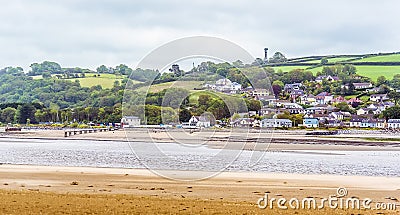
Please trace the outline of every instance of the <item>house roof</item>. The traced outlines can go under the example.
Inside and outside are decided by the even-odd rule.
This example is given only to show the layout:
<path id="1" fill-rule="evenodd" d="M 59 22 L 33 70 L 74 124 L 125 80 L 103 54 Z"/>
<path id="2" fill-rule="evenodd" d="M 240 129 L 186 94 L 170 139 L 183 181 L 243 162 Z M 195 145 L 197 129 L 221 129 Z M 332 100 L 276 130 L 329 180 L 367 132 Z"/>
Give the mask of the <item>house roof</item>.
<path id="1" fill-rule="evenodd" d="M 364 82 L 366 83 L 353 83 L 354 86 L 369 86 L 372 84 L 370 83 Z"/>
<path id="2" fill-rule="evenodd" d="M 317 80 L 321 80 L 331 78 L 334 80 L 336 80 L 336 81 L 340 79 L 336 76 L 332 76 L 328 75 L 329 76 L 319 76 L 315 79 Z"/>
<path id="3" fill-rule="evenodd" d="M 288 119 L 263 119 L 262 122 L 283 122 L 292 123 L 292 121 Z"/>
<path id="4" fill-rule="evenodd" d="M 321 96 L 330 96 L 331 94 L 327 92 L 322 92 L 317 95 L 318 97 Z"/>

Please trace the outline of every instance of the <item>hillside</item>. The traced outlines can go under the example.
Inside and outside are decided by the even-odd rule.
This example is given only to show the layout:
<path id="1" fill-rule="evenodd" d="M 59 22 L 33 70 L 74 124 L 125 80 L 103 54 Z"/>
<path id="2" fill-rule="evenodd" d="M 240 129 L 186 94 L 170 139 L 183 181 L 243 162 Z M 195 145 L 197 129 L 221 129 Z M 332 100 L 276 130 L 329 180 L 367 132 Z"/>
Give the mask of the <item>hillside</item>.
<path id="1" fill-rule="evenodd" d="M 317 56 L 313 56 L 290 59 L 285 63 L 274 65 L 275 64 L 268 65 L 276 70 L 281 70 L 284 72 L 288 72 L 294 69 L 304 69 L 312 72 L 315 74 L 322 71 L 323 67 L 326 66 L 338 64 L 351 64 L 355 66 L 357 70 L 357 74 L 371 78 L 371 80 L 376 81 L 377 77 L 381 76 L 385 76 L 389 80 L 393 79 L 393 75 L 400 74 L 400 53 L 381 53 L 379 54 L 351 55 L 337 55 Z M 322 59 L 326 59 L 326 63 L 321 64 Z"/>
<path id="2" fill-rule="evenodd" d="M 100 75 L 96 73 L 85 73 L 85 77 L 73 78 L 62 78 L 62 80 L 65 80 L 74 82 L 77 80 L 79 81 L 81 86 L 84 87 L 91 87 L 99 85 L 103 88 L 106 89 L 111 89 L 114 85 L 115 81 L 119 81 L 120 83 L 128 76 L 124 75 L 124 76 L 112 74 L 100 74 Z M 39 75 L 31 77 L 35 80 L 39 80 L 43 79 L 43 76 Z M 52 78 L 57 79 L 56 75 L 52 75 Z M 138 81 L 134 81 L 134 83 L 141 83 Z"/>

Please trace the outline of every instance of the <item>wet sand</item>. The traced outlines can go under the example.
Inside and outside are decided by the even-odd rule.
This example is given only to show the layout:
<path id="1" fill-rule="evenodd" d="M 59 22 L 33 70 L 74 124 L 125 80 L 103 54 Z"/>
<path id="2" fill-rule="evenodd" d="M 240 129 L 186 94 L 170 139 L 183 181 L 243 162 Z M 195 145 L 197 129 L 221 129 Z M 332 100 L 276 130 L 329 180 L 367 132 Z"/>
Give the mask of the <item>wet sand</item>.
<path id="1" fill-rule="evenodd" d="M 312 175 L 261 173 L 222 173 L 213 178 L 199 181 L 179 181 L 162 178 L 147 170 L 133 169 L 34 166 L 18 165 L 0 165 L 0 213 L 4 214 L 51 213 L 51 214 L 64 212 L 77 214 L 88 213 L 99 213 L 103 214 L 118 213 L 151 214 L 155 213 L 174 214 L 184 212 L 194 214 L 202 213 L 207 214 L 246 214 L 292 214 L 296 212 L 300 214 L 352 214 L 376 214 L 380 212 L 387 214 L 395 214 L 400 212 L 400 178 L 352 176 Z M 304 210 L 259 209 L 256 204 L 258 199 L 268 193 L 273 198 L 298 198 L 315 197 L 316 199 L 325 198 L 335 194 L 338 187 L 347 187 L 349 197 L 370 198 L 375 202 L 394 203 L 398 205 L 396 211 L 356 210 L 327 209 L 321 210 Z M 176 173 L 186 175 L 195 174 L 197 172 L 184 171 Z"/>

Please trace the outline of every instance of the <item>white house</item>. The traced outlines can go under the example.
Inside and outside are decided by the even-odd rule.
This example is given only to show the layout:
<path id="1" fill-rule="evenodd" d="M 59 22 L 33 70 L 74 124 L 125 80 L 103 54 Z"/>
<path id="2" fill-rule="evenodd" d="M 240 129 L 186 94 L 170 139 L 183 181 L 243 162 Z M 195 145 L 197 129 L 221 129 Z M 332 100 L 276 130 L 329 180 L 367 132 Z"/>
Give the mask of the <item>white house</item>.
<path id="1" fill-rule="evenodd" d="M 389 99 L 387 96 L 387 94 L 374 94 L 370 96 L 370 101 L 377 102 L 382 102 Z"/>
<path id="2" fill-rule="evenodd" d="M 216 81 L 215 88 L 215 90 L 222 92 L 234 94 L 240 91 L 242 88 L 241 84 L 237 83 L 238 82 L 233 82 L 228 79 L 224 78 L 225 79 L 220 79 Z"/>
<path id="3" fill-rule="evenodd" d="M 317 105 L 316 101 L 316 97 L 314 95 L 310 94 L 308 95 L 304 95 L 299 98 L 301 99 L 300 103 L 306 105 L 310 105 L 314 106 Z"/>
<path id="4" fill-rule="evenodd" d="M 385 120 L 383 119 L 370 119 L 369 121 L 370 123 L 370 127 L 373 128 L 385 128 Z"/>
<path id="5" fill-rule="evenodd" d="M 369 113 L 370 109 L 364 108 L 359 108 L 361 109 L 357 110 L 357 115 L 365 115 Z"/>
<path id="6" fill-rule="evenodd" d="M 373 86 L 372 84 L 367 82 L 368 83 L 353 83 L 354 88 L 357 90 L 365 89 L 370 88 L 374 87 Z"/>
<path id="7" fill-rule="evenodd" d="M 301 90 L 299 89 L 303 86 L 302 85 L 301 83 L 294 83 L 292 84 L 285 84 L 284 89 L 284 91 L 289 92 L 287 93 L 291 93 L 293 90 Z"/>
<path id="8" fill-rule="evenodd" d="M 140 126 L 140 122 L 141 122 L 140 118 L 136 116 L 124 116 L 121 120 L 121 124 L 123 128 L 129 128 L 138 127 Z"/>
<path id="9" fill-rule="evenodd" d="M 332 94 L 325 92 L 323 92 L 319 94 L 316 97 L 316 102 L 319 104 L 327 104 L 333 100 L 333 95 L 330 95 Z"/>
<path id="10" fill-rule="evenodd" d="M 240 118 L 230 122 L 230 125 L 233 127 L 255 127 L 259 124 L 258 120 L 256 120 L 252 118 Z"/>
<path id="11" fill-rule="evenodd" d="M 363 128 L 384 128 L 384 126 L 385 124 L 383 119 L 361 119 L 361 123 L 360 127 Z"/>
<path id="12" fill-rule="evenodd" d="M 257 88 L 250 91 L 250 94 L 254 99 L 259 100 L 267 101 L 269 103 L 274 103 L 272 102 L 276 101 L 275 95 L 273 95 L 273 94 L 270 90 L 261 88 Z"/>
<path id="13" fill-rule="evenodd" d="M 206 128 L 211 127 L 211 123 L 209 119 L 206 118 L 208 117 L 202 116 L 192 116 L 188 123 L 183 123 L 182 126 L 184 128 L 192 128 L 196 127 L 197 128 Z"/>
<path id="14" fill-rule="evenodd" d="M 267 128 L 271 128 L 292 127 L 293 125 L 292 121 L 288 119 L 265 119 L 261 121 L 261 127 Z"/>
<path id="15" fill-rule="evenodd" d="M 362 118 L 354 118 L 350 120 L 350 127 L 357 127 L 357 128 L 361 127 L 361 124 L 363 120 Z"/>
<path id="16" fill-rule="evenodd" d="M 330 75 L 326 76 L 319 76 L 314 80 L 319 83 L 323 82 L 323 80 L 326 80 L 330 82 L 337 81 L 340 79 L 336 76 L 333 76 Z"/>
<path id="17" fill-rule="evenodd" d="M 388 126 L 388 128 L 397 129 L 399 129 L 400 127 L 400 119 L 389 119 L 387 124 Z"/>

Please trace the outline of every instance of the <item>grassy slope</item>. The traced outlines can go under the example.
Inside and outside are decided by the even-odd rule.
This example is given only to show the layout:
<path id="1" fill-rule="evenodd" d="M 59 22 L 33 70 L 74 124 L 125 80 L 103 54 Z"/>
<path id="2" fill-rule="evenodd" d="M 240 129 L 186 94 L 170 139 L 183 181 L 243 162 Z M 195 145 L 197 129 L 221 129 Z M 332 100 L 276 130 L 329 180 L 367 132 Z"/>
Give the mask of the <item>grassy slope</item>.
<path id="1" fill-rule="evenodd" d="M 384 75 L 387 79 L 392 80 L 393 76 L 400 73 L 400 66 L 356 66 L 358 74 L 371 78 L 375 82 L 378 76 Z M 348 62 L 400 62 L 400 54 L 392 54 L 390 55 L 374 56 Z M 279 67 L 273 67 L 276 71 L 280 69 L 284 72 L 290 71 L 294 69 L 307 69 L 307 66 L 281 66 Z M 328 58 L 329 63 L 336 63 L 349 60 L 354 59 L 354 57 L 337 57 L 333 58 Z M 313 72 L 315 74 L 322 70 L 322 66 L 314 68 L 308 70 Z M 320 63 L 320 60 L 310 60 L 303 63 Z"/>
<path id="2" fill-rule="evenodd" d="M 98 85 L 100 85 L 104 88 L 112 88 L 115 81 L 120 81 L 120 83 L 123 79 L 123 77 L 122 76 L 118 76 L 111 74 L 101 74 L 101 76 L 99 77 L 93 77 L 94 74 L 86 74 L 86 77 L 84 78 L 79 78 L 65 79 L 67 80 L 76 81 L 74 80 L 79 80 L 82 87 L 90 87 Z"/>
<path id="3" fill-rule="evenodd" d="M 76 79 L 77 80 L 79 80 L 82 87 L 90 87 L 98 85 L 101 85 L 103 89 L 104 88 L 112 88 L 115 81 L 122 81 L 122 79 L 114 79 L 104 78 L 96 77 L 98 78 L 92 77 L 87 77 L 89 78 L 84 78 Z M 75 79 L 70 79 L 70 80 L 74 81 L 76 80 Z"/>
<path id="4" fill-rule="evenodd" d="M 79 78 L 61 79 L 64 80 L 69 80 L 74 82 L 75 80 L 79 80 L 80 83 L 82 87 L 90 87 L 98 85 L 100 85 L 104 88 L 112 88 L 115 81 L 119 81 L 121 82 L 123 80 L 124 76 L 117 76 L 113 74 L 101 74 L 100 77 L 95 77 L 93 76 L 98 74 L 96 73 L 85 73 L 86 77 L 84 78 Z M 32 76 L 32 78 L 36 80 L 44 78 L 41 76 Z M 132 81 L 135 83 L 140 83 L 137 81 Z M 55 77 L 55 75 L 52 76 Z"/>
<path id="5" fill-rule="evenodd" d="M 369 57 L 353 61 L 354 62 L 400 62 L 400 54 L 394 54 L 390 55 L 386 55 L 378 56 Z"/>
<path id="6" fill-rule="evenodd" d="M 356 66 L 357 70 L 357 73 L 363 76 L 369 77 L 370 78 L 374 81 L 376 81 L 378 77 L 383 75 L 384 76 L 388 79 L 391 80 L 395 74 L 400 74 L 400 66 Z"/>
<path id="7" fill-rule="evenodd" d="M 150 88 L 150 92 L 159 92 L 165 89 L 172 88 L 182 88 L 188 90 L 194 90 L 194 88 L 198 88 L 202 86 L 203 82 L 201 81 L 178 81 L 174 82 L 170 82 L 152 85 Z M 139 91 L 146 92 L 148 88 L 149 87 L 142 87 L 137 89 L 137 91 Z"/>

